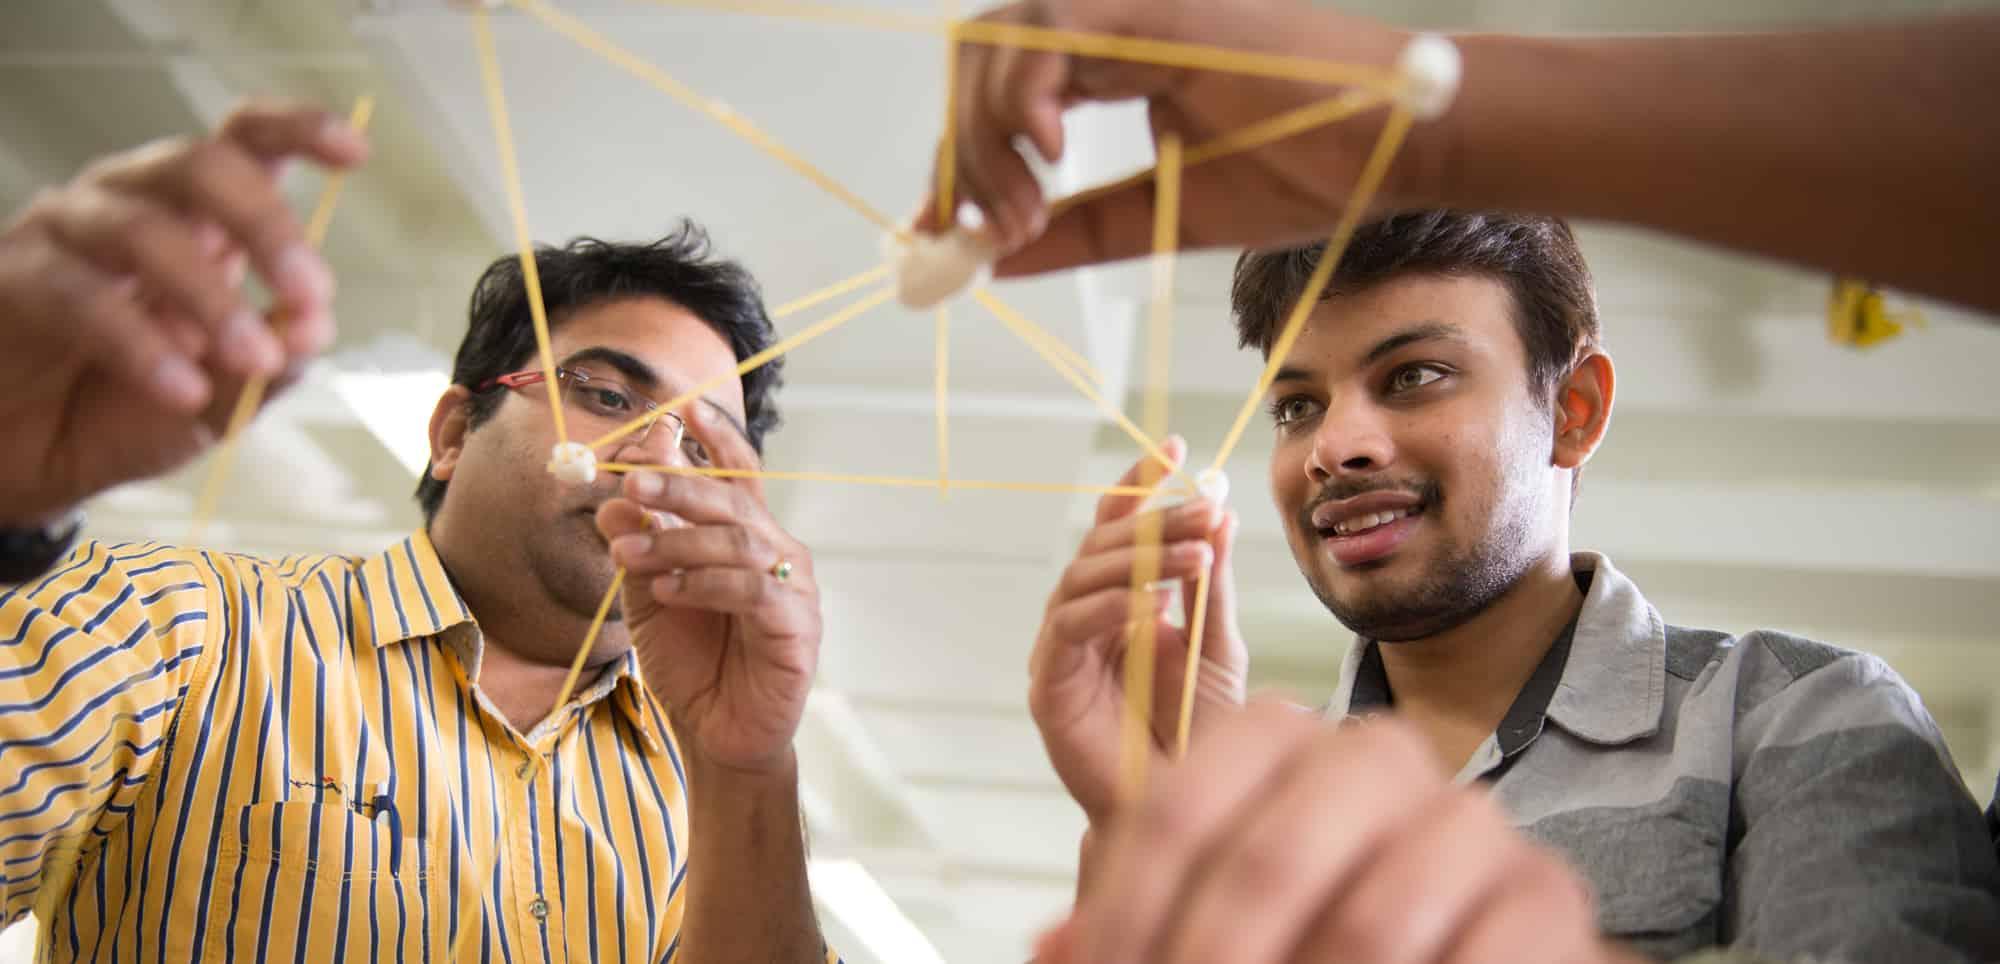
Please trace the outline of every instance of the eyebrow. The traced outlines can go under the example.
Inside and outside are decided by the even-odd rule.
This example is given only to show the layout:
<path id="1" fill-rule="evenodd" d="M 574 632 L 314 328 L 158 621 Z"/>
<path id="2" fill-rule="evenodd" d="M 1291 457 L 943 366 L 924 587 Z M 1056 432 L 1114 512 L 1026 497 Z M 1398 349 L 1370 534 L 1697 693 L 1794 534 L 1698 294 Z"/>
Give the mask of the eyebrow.
<path id="1" fill-rule="evenodd" d="M 617 349 L 604 346 L 592 346 L 573 353 L 563 359 L 562 366 L 568 367 L 583 363 L 598 362 L 611 366 L 626 378 L 636 383 L 635 387 L 653 389 L 661 384 L 661 377 L 650 365 L 635 356 Z"/>
<path id="2" fill-rule="evenodd" d="M 1450 341 L 1462 343 L 1469 341 L 1463 328 L 1455 324 L 1433 321 L 1419 324 L 1382 340 L 1373 346 L 1364 356 L 1361 363 L 1363 367 L 1373 364 L 1384 357 L 1410 345 L 1428 341 Z"/>
<path id="3" fill-rule="evenodd" d="M 600 362 L 610 366 L 628 379 L 636 383 L 634 387 L 653 392 L 662 386 L 663 380 L 655 369 L 639 358 L 623 351 L 605 346 L 590 346 L 566 356 L 562 363 L 563 367 L 592 362 Z M 703 396 L 699 399 L 717 412 L 747 440 L 749 434 L 745 423 L 729 409 L 710 398 Z"/>

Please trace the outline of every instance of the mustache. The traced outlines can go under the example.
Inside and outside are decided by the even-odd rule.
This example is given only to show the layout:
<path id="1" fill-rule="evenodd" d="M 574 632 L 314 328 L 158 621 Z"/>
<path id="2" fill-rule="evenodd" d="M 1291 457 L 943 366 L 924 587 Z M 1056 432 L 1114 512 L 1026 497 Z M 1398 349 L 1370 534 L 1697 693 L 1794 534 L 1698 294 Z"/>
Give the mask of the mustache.
<path id="1" fill-rule="evenodd" d="M 1320 491 L 1306 501 L 1299 514 L 1300 526 L 1306 530 L 1312 529 L 1312 516 L 1319 506 L 1328 502 L 1340 501 L 1376 492 L 1408 492 L 1418 497 L 1423 506 L 1437 505 L 1441 498 L 1441 488 L 1434 479 L 1395 480 L 1391 479 L 1350 479 L 1346 480 L 1331 480 L 1321 487 Z"/>

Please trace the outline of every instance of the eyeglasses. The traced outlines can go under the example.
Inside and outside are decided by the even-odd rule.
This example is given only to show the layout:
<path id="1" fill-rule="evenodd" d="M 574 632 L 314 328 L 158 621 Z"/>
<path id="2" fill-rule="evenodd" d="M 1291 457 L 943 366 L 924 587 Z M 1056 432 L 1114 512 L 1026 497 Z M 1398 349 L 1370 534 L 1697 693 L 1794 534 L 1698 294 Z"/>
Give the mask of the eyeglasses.
<path id="1" fill-rule="evenodd" d="M 643 443 L 656 425 L 664 425 L 670 430 L 673 446 L 681 450 L 693 466 L 706 467 L 712 464 L 705 446 L 688 432 L 685 420 L 677 413 L 660 410 L 656 402 L 617 380 L 569 368 L 557 368 L 555 372 L 564 409 L 607 427 L 621 426 L 643 415 L 658 413 L 655 417 L 623 438 L 631 444 Z M 482 392 L 498 388 L 520 389 L 546 382 L 542 370 L 525 370 L 497 376 L 482 384 L 478 390 Z"/>

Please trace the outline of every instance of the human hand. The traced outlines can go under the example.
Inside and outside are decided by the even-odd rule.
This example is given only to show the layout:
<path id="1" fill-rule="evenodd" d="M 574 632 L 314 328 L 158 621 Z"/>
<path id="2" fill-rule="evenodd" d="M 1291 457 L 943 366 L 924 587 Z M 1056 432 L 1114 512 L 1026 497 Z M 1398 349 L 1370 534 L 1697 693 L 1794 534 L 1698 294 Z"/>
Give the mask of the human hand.
<path id="1" fill-rule="evenodd" d="M 252 103 L 235 110 L 212 136 L 164 140 L 99 160 L 67 185 L 43 192 L 0 235 L 0 317 L 9 349 L 0 355 L 0 415 L 12 455 L 0 477 L 0 523 L 19 525 L 52 517 L 115 484 L 160 474 L 192 458 L 221 434 L 231 407 L 225 392 L 256 376 L 281 376 L 332 342 L 332 272 L 306 242 L 277 182 L 283 163 L 295 156 L 340 169 L 361 163 L 368 144 L 334 115 L 308 107 Z M 277 297 L 268 320 L 243 302 L 241 282 L 253 268 Z"/>
<path id="2" fill-rule="evenodd" d="M 1108 816 L 1116 801 L 1124 694 L 1123 655 L 1132 631 L 1130 574 L 1136 562 L 1141 497 L 1111 494 L 1100 499 L 1095 523 L 1050 598 L 1031 658 L 1030 708 L 1057 774 L 1093 823 Z M 1197 706 L 1241 704 L 1249 656 L 1235 623 L 1233 580 L 1229 564 L 1237 523 L 1234 514 L 1206 498 L 1149 512 L 1162 514 L 1160 579 L 1182 582 L 1183 627 L 1166 620 L 1167 593 L 1154 593 L 1155 650 L 1152 744 L 1162 759 L 1176 741 L 1197 575 L 1213 561 L 1196 688 Z M 1141 458 L 1117 484 L 1137 485 L 1148 459 Z M 1177 464 L 1185 455 L 1185 443 L 1174 437 L 1163 448 Z"/>
<path id="3" fill-rule="evenodd" d="M 1185 761 L 1164 768 L 1142 802 L 1117 814 L 1095 846 L 1093 882 L 1069 918 L 1042 940 L 1039 964 L 1150 962 L 1305 962 L 1357 960 L 1391 964 L 1631 964 L 1636 958 L 1600 938 L 1587 886 L 1557 858 L 1523 839 L 1482 789 L 1451 785 L 1414 729 L 1392 719 L 1336 727 L 1281 703 L 1258 701 L 1244 711 L 1225 714 L 1196 740 Z"/>
<path id="4" fill-rule="evenodd" d="M 1050 163 L 1064 153 L 1061 114 L 1074 103 L 1146 98 L 1154 137 L 1175 132 L 1191 148 L 1237 129 L 1342 93 L 1324 84 L 1214 71 L 1196 71 L 966 42 L 957 65 L 953 153 L 955 194 L 977 204 L 1002 255 L 995 268 L 999 276 L 1022 275 L 1138 256 L 1152 248 L 1152 182 L 1132 184 L 1053 214 L 1014 142 L 1023 137 Z M 1322 237 L 1337 220 L 1381 124 L 1371 118 L 1319 126 L 1283 140 L 1187 169 L 1183 178 L 1181 246 L 1277 246 Z M 1384 25 L 1282 0 L 1025 0 L 986 13 L 985 21 L 1190 43 L 1391 69 L 1411 35 Z M 1422 194 L 1418 186 L 1436 178 L 1438 140 L 1420 132 L 1411 136 L 1378 197 L 1385 204 Z M 919 226 L 930 231 L 940 227 L 934 200 L 925 204 Z"/>
<path id="5" fill-rule="evenodd" d="M 647 683 L 666 705 L 676 732 L 700 760 L 739 773 L 775 775 L 791 765 L 790 749 L 815 672 L 822 625 L 811 553 L 777 524 L 764 504 L 760 480 L 634 473 L 624 479 L 620 496 L 600 506 L 596 520 L 616 563 L 626 570 L 623 615 Z M 685 408 L 689 428 L 721 468 L 758 469 L 761 462 L 745 437 L 698 402 Z M 783 580 L 775 574 L 781 561 L 791 567 Z"/>

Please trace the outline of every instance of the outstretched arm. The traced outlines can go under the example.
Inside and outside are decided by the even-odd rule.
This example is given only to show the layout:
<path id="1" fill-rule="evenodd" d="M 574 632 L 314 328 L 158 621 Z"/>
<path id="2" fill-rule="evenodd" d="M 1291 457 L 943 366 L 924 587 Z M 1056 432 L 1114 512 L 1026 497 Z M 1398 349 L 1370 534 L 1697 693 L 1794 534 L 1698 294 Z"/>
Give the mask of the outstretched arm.
<path id="1" fill-rule="evenodd" d="M 2000 311 L 2000 276 L 1990 270 L 1991 240 L 2000 224 L 2000 115 L 1988 101 L 2000 84 L 2000 14 L 1980 14 L 1791 32 L 1608 38 L 1462 35 L 1463 79 L 1457 100 L 1442 117 L 1416 125 L 1377 201 L 1383 207 L 1501 208 L 1634 224 Z M 1172 130 L 1193 145 L 1329 97 L 1333 90 L 1306 82 L 1170 69 L 966 44 L 960 57 L 953 157 L 955 193 L 980 204 L 1006 252 L 999 274 L 1026 274 L 1134 256 L 1149 250 L 1152 186 L 1141 182 L 1068 208 L 1050 208 L 1011 145 L 1019 134 L 1052 159 L 1063 152 L 1060 112 L 1078 101 L 1147 97 L 1155 135 Z M 1338 216 L 1379 127 L 1378 113 L 1313 130 L 1189 170 L 1183 182 L 1184 244 L 1272 246 L 1323 237 Z M 1388 68 L 1410 38 L 1404 31 L 1286 0 L 1163 0 L 1031 0 L 988 13 L 998 21 L 1198 43 Z"/>

